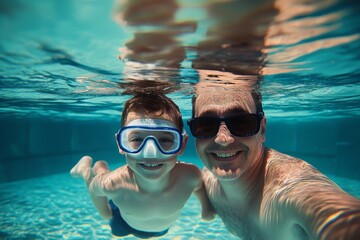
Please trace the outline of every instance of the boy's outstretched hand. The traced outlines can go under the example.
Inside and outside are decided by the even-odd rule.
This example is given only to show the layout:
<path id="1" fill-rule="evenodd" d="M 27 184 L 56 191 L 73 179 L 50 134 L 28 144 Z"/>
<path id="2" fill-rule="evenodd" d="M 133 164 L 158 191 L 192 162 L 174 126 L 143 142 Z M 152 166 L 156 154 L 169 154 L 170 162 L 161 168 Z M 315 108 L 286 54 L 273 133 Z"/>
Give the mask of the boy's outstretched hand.
<path id="1" fill-rule="evenodd" d="M 91 157 L 89 156 L 83 156 L 79 161 L 71 170 L 70 173 L 72 177 L 79 177 L 83 179 L 89 185 L 93 177 L 92 164 L 93 161 Z"/>

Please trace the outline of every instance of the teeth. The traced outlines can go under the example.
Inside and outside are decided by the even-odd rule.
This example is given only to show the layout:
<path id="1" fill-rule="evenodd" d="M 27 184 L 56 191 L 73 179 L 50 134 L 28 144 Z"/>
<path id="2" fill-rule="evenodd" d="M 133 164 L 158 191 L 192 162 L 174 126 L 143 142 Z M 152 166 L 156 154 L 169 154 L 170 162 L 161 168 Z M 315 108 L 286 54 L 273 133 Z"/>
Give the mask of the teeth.
<path id="1" fill-rule="evenodd" d="M 216 156 L 221 158 L 225 158 L 234 156 L 236 153 L 237 152 L 232 152 L 234 153 L 216 153 Z"/>
<path id="2" fill-rule="evenodd" d="M 156 167 L 160 165 L 161 164 L 147 164 L 143 163 L 141 164 L 147 167 Z"/>

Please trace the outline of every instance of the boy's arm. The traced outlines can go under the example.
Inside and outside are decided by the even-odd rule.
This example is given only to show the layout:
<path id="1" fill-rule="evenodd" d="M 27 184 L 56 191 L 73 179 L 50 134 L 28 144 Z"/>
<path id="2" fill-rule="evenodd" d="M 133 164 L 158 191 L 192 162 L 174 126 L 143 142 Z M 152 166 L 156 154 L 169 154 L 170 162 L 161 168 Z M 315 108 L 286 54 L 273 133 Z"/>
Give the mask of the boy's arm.
<path id="1" fill-rule="evenodd" d="M 106 162 L 104 161 L 98 161 L 94 166 L 93 171 L 95 176 L 93 178 L 88 187 L 89 194 L 93 203 L 95 207 L 103 218 L 108 220 L 112 218 L 112 213 L 108 203 L 108 199 L 105 192 L 103 187 L 104 185 L 104 178 L 110 171 Z"/>
<path id="2" fill-rule="evenodd" d="M 112 216 L 111 211 L 109 207 L 107 202 L 107 198 L 101 190 L 100 178 L 98 176 L 96 179 L 96 175 L 102 175 L 110 171 L 108 167 L 106 162 L 102 161 L 96 162 L 93 169 L 91 167 L 93 162 L 92 158 L 88 156 L 83 156 L 79 161 L 70 171 L 71 176 L 75 177 L 79 177 L 83 179 L 85 183 L 92 201 L 95 207 L 104 219 L 110 219 Z"/>
<path id="3" fill-rule="evenodd" d="M 210 221 L 214 219 L 216 214 L 215 210 L 210 202 L 207 194 L 206 191 L 204 183 L 202 179 L 202 175 L 200 170 L 197 167 L 197 185 L 193 192 L 200 202 L 202 207 L 202 219 L 208 221 Z"/>

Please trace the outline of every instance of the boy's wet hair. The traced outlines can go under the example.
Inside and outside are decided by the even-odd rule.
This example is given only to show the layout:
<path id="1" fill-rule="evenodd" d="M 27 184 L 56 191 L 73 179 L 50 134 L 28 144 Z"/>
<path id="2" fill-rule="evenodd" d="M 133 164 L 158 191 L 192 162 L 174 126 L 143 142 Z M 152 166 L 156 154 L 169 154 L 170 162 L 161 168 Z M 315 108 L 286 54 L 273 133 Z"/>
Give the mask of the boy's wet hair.
<path id="1" fill-rule="evenodd" d="M 134 112 L 142 114 L 151 114 L 156 113 L 160 116 L 164 114 L 168 114 L 174 122 L 174 123 L 178 128 L 181 132 L 183 129 L 183 123 L 181 113 L 179 107 L 169 98 L 164 94 L 160 92 L 143 92 L 141 93 L 136 93 L 135 96 L 128 100 L 125 103 L 121 119 L 121 126 L 124 126 L 129 112 Z"/>

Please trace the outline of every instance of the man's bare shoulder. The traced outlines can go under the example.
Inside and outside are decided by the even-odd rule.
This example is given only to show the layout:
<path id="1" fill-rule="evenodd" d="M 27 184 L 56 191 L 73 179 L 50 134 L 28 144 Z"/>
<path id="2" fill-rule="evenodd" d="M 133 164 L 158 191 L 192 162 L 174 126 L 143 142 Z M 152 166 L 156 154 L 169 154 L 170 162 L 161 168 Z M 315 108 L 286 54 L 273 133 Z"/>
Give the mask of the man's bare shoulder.
<path id="1" fill-rule="evenodd" d="M 284 154 L 272 149 L 268 149 L 267 156 L 267 161 L 264 174 L 265 186 L 271 187 L 272 189 L 277 188 L 288 186 L 292 186 L 296 184 L 307 182 L 317 183 L 319 185 L 336 186 L 336 184 L 310 164 L 303 160 L 286 154 Z"/>
<path id="2" fill-rule="evenodd" d="M 266 163 L 265 174 L 269 174 L 273 175 L 274 174 L 284 176 L 288 175 L 293 177 L 306 175 L 319 174 L 321 173 L 318 170 L 310 164 L 303 160 L 283 153 L 277 151 L 273 149 L 268 149 L 266 155 L 267 159 Z"/>

